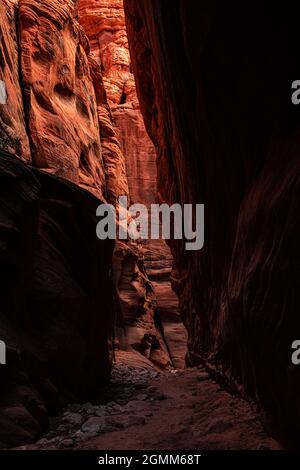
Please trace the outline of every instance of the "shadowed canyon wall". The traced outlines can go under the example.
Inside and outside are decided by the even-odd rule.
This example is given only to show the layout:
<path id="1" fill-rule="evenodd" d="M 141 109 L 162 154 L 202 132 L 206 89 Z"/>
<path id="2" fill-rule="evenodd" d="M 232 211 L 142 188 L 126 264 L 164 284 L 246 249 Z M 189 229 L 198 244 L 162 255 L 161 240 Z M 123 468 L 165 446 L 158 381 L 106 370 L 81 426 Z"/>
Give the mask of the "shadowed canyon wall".
<path id="1" fill-rule="evenodd" d="M 13 446 L 36 439 L 48 426 L 48 414 L 57 413 L 60 408 L 71 401 L 90 400 L 100 385 L 108 381 L 112 359 L 112 345 L 115 311 L 114 288 L 112 280 L 112 257 L 115 243 L 108 240 L 103 242 L 96 238 L 96 207 L 107 197 L 114 201 L 117 194 L 128 192 L 123 156 L 113 128 L 112 119 L 100 73 L 89 54 L 88 40 L 76 19 L 76 2 L 52 0 L 46 2 L 38 0 L 26 1 L 0 0 L 1 31 L 0 38 L 0 78 L 6 85 L 7 102 L 0 105 L 0 175 L 1 185 L 0 244 L 1 274 L 0 337 L 7 345 L 7 365 L 1 366 L 0 417 L 0 446 Z"/>
<path id="2" fill-rule="evenodd" d="M 1 292 L 0 317 L 0 337 L 6 342 L 7 352 L 6 365 L 1 366 L 0 419 L 0 447 L 15 446 L 35 439 L 48 429 L 48 414 L 56 413 L 70 401 L 87 400 L 92 398 L 100 384 L 108 382 L 112 357 L 111 344 L 114 312 L 113 301 L 113 288 L 110 276 L 113 241 L 100 242 L 95 238 L 96 210 L 99 203 L 98 199 L 74 185 L 60 181 L 55 178 L 28 167 L 14 157 L 0 151 L 1 202 L 0 219 L 0 270 Z"/>
<path id="3" fill-rule="evenodd" d="M 146 125 L 158 152 L 158 189 L 161 199 L 169 203 L 204 203 L 206 208 L 205 219 L 205 248 L 199 252 L 186 252 L 182 242 L 171 243 L 174 257 L 173 284 L 179 295 L 182 316 L 189 333 L 189 364 L 203 361 L 232 388 L 259 400 L 276 430 L 292 438 L 299 433 L 299 388 L 300 372 L 291 362 L 291 343 L 299 334 L 299 210 L 299 112 L 291 107 L 290 90 L 292 81 L 299 77 L 299 59 L 296 45 L 299 41 L 299 30 L 294 11 L 275 7 L 270 10 L 256 1 L 236 5 L 214 1 L 158 0 L 124 0 L 127 30 L 139 98 Z"/>

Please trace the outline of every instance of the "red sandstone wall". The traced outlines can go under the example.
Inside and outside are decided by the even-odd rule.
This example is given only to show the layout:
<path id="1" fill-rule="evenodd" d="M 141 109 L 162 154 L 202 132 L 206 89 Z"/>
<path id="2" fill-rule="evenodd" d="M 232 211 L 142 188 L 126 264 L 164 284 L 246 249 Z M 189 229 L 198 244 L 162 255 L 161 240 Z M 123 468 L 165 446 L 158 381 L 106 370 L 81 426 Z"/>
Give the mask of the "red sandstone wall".
<path id="1" fill-rule="evenodd" d="M 112 361 L 112 341 L 115 316 L 114 290 L 111 273 L 114 242 L 102 242 L 96 238 L 96 209 L 100 200 L 107 196 L 113 202 L 118 192 L 128 191 L 123 156 L 113 128 L 112 120 L 101 79 L 94 79 L 100 74 L 90 58 L 87 38 L 75 18 L 76 10 L 73 1 L 20 1 L 19 6 L 5 0 L 0 0 L 1 35 L 0 40 L 0 79 L 5 80 L 8 94 L 8 104 L 0 106 L 0 223 L 1 227 L 0 274 L 1 295 L 0 310 L 0 338 L 7 343 L 7 362 L 0 392 L 0 447 L 14 446 L 29 442 L 39 437 L 48 428 L 48 414 L 57 413 L 67 402 L 91 399 L 96 390 L 108 380 Z M 28 167 L 21 159 L 39 168 Z M 18 44 L 16 34 L 18 28 L 20 39 Z"/>
<path id="2" fill-rule="evenodd" d="M 86 36 L 75 19 L 75 4 L 73 0 L 67 0 L 63 3 L 56 0 L 45 2 L 38 0 L 20 0 L 19 5 L 22 77 L 23 75 L 26 111 L 28 114 L 33 163 L 37 167 L 52 174 L 68 179 L 91 191 L 100 198 L 104 196 L 105 177 L 101 149 L 95 93 L 89 67 L 89 46 Z"/>
<path id="3" fill-rule="evenodd" d="M 2 149 L 14 154 L 26 161 L 30 161 L 29 141 L 26 132 L 22 93 L 19 81 L 19 47 L 17 39 L 16 23 L 15 18 L 17 13 L 17 9 L 14 0 L 0 0 L 0 79 L 6 84 L 7 104 L 0 104 L 0 144 Z"/>
<path id="4" fill-rule="evenodd" d="M 132 73 L 122 0 L 80 0 L 78 7 L 79 21 L 88 36 L 91 47 L 91 53 L 94 60 L 101 67 L 103 78 L 103 83 L 112 114 L 115 132 L 121 147 L 126 169 L 130 202 L 144 203 L 148 206 L 156 201 L 157 188 L 156 159 L 156 153 L 155 148 L 146 131 L 137 97 L 134 77 Z M 127 349 L 129 344 L 141 349 L 141 344 L 148 343 L 144 339 L 144 334 L 152 336 L 155 344 L 155 338 L 160 335 L 154 325 L 153 319 L 156 306 L 155 296 L 151 284 L 148 279 L 144 264 L 149 259 L 164 269 L 170 268 L 172 260 L 168 249 L 164 242 L 144 245 L 118 243 L 115 258 L 115 272 L 119 295 L 122 320 L 126 326 L 126 335 L 120 334 L 120 346 Z M 152 352 L 144 351 L 156 363 L 160 366 L 168 365 L 168 355 L 160 350 L 156 351 L 147 345 L 145 351 L 149 347 Z"/>
<path id="5" fill-rule="evenodd" d="M 118 138 L 120 142 L 125 159 L 130 196 L 132 201 L 150 204 L 155 201 L 156 193 L 156 153 L 153 145 L 147 134 L 145 129 L 136 94 L 135 83 L 131 68 L 124 14 L 122 0 L 80 0 L 78 8 L 79 20 L 89 39 L 91 46 L 91 54 L 102 70 L 104 86 L 109 104 L 111 108 Z"/>

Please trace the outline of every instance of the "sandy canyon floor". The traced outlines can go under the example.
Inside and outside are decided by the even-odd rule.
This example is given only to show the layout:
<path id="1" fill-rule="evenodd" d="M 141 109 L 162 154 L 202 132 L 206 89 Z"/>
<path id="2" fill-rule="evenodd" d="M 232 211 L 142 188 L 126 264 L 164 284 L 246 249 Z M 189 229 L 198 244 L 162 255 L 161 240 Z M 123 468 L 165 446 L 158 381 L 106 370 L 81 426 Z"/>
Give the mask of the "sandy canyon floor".
<path id="1" fill-rule="evenodd" d="M 151 369 L 142 362 L 138 364 L 130 359 L 130 355 L 122 354 L 113 370 L 111 383 L 95 402 L 68 406 L 59 417 L 52 419 L 50 432 L 34 445 L 25 446 L 21 449 L 78 449 L 111 450 L 223 450 L 243 449 L 254 450 L 280 449 L 280 445 L 265 433 L 258 415 L 246 401 L 232 396 L 211 380 L 203 368 L 170 371 L 161 373 Z"/>

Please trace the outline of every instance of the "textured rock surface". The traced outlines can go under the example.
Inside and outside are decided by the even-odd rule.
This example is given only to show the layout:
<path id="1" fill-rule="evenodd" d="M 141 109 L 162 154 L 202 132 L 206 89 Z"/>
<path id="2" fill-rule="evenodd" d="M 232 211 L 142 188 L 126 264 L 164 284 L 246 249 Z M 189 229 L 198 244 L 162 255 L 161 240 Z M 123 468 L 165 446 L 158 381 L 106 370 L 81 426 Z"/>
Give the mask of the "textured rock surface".
<path id="1" fill-rule="evenodd" d="M 111 27 L 110 8 L 107 8 L 107 2 L 95 2 L 87 4 L 81 1 L 79 5 L 79 18 L 80 22 L 87 32 L 92 48 L 91 67 L 96 96 L 104 164 L 106 172 L 106 195 L 109 202 L 116 204 L 118 196 L 129 195 L 126 163 L 127 157 L 121 145 L 118 137 L 119 131 L 108 103 L 112 103 L 110 96 L 112 89 L 109 85 L 106 75 L 101 69 L 101 61 L 100 52 L 106 44 L 105 31 Z M 114 256 L 114 275 L 118 298 L 118 346 L 123 349 L 131 348 L 132 344 L 138 343 L 144 337 L 144 329 L 138 327 L 148 323 L 150 332 L 153 333 L 154 328 L 153 321 L 153 316 L 155 301 L 153 292 L 143 267 L 143 257 L 140 247 L 134 242 L 117 241 Z M 124 14 L 123 9 L 119 8 L 111 15 L 119 26 L 121 17 L 123 32 L 126 38 Z M 120 83 L 124 83 L 124 78 L 120 79 Z M 120 6 L 123 2 L 115 2 Z M 129 52 L 126 48 L 127 54 L 129 61 Z M 114 35 L 111 40 L 115 39 Z"/>
<path id="2" fill-rule="evenodd" d="M 146 450 L 184 450 L 188 449 L 215 450 L 280 450 L 280 445 L 269 437 L 263 429 L 258 416 L 244 400 L 234 398 L 211 380 L 203 369 L 191 369 L 176 373 L 166 373 L 158 374 L 147 368 L 138 366 L 132 367 L 127 362 L 117 364 L 112 371 L 112 381 L 105 394 L 99 397 L 95 402 L 70 406 L 54 425 L 47 436 L 33 445 L 22 448 L 35 450 L 64 449 L 70 447 L 75 449 L 108 450 Z M 77 418 L 74 423 L 72 410 L 75 409 Z"/>
<path id="3" fill-rule="evenodd" d="M 122 0 L 80 0 L 78 7 L 79 19 L 89 39 L 91 47 L 91 53 L 93 57 L 102 68 L 104 77 L 103 78 L 108 99 L 110 105 L 124 104 L 127 100 L 128 95 L 131 102 L 132 100 L 132 94 L 136 99 L 134 79 L 130 69 L 130 60 L 124 14 Z"/>
<path id="4" fill-rule="evenodd" d="M 1 367 L 1 381 L 6 385 L 1 387 L 0 396 L 1 445 L 15 445 L 34 438 L 47 428 L 47 413 L 56 412 L 64 403 L 91 397 L 99 385 L 108 380 L 111 360 L 111 342 L 113 322 L 113 298 L 110 274 L 113 241 L 101 242 L 95 236 L 96 218 L 95 214 L 98 201 L 94 196 L 70 183 L 65 183 L 51 176 L 29 168 L 10 155 L 6 156 L 1 152 L 0 160 L 1 198 L 6 204 L 1 204 L 0 263 L 1 296 L 0 337 L 6 340 L 7 348 L 7 366 Z"/>
<path id="5" fill-rule="evenodd" d="M 7 99 L 6 103 L 0 104 L 0 148 L 14 154 L 26 161 L 30 161 L 29 143 L 25 128 L 25 120 L 24 115 L 22 93 L 19 81 L 19 64 L 18 47 L 16 25 L 15 17 L 17 13 L 17 9 L 14 0 L 0 0 L 0 79 L 5 85 Z"/>
<path id="6" fill-rule="evenodd" d="M 155 317 L 157 325 L 162 332 L 163 336 L 172 365 L 177 369 L 185 369 L 185 358 L 187 350 L 187 332 L 182 322 L 179 309 L 178 298 L 174 292 L 171 285 L 170 278 L 173 263 L 173 259 L 169 248 L 163 240 L 152 241 L 146 248 L 145 253 L 145 269 L 152 286 L 157 301 Z"/>
<path id="7" fill-rule="evenodd" d="M 80 185 L 101 198 L 106 195 L 105 174 L 101 153 L 97 106 L 87 39 L 75 19 L 74 2 L 19 2 L 20 12 L 16 2 L 0 0 L 0 79 L 6 84 L 7 104 L 0 104 L 0 166 L 1 194 L 0 235 L 1 279 L 0 338 L 7 344 L 7 366 L 1 366 L 0 419 L 0 446 L 9 446 L 32 441 L 48 428 L 48 415 L 55 413 L 67 402 L 90 398 L 97 388 L 109 379 L 112 346 L 111 342 L 114 317 L 114 305 L 111 272 L 112 242 L 99 242 L 95 236 L 97 199 L 79 188 L 17 162 L 15 156 L 31 163 L 24 113 L 27 121 L 32 153 L 32 164 L 56 176 L 61 176 Z M 110 123 L 103 122 L 101 135 L 114 144 Z M 20 44 L 17 39 L 17 30 L 20 30 Z"/>
<path id="8" fill-rule="evenodd" d="M 156 201 L 156 186 L 157 182 L 156 167 L 156 154 L 155 149 L 151 141 L 146 132 L 140 109 L 134 106 L 132 101 L 127 104 L 121 105 L 112 108 L 115 123 L 118 136 L 126 161 L 126 170 L 130 194 L 130 198 L 133 203 L 142 203 L 149 207 Z"/>
<path id="9" fill-rule="evenodd" d="M 103 78 L 100 66 L 91 56 L 89 60 L 92 78 L 95 91 L 101 144 L 102 155 L 105 171 L 105 195 L 108 202 L 117 205 L 117 197 L 128 195 L 128 184 L 126 172 L 125 159 L 117 135 L 111 111 L 107 99 L 106 91 L 104 87 Z"/>
<path id="10" fill-rule="evenodd" d="M 149 203 L 154 202 L 156 191 L 156 153 L 153 145 L 146 132 L 136 93 L 134 77 L 131 71 L 131 67 L 123 7 L 123 0 L 80 0 L 78 7 L 79 20 L 87 35 L 91 46 L 91 53 L 93 58 L 102 70 L 104 87 L 112 112 L 118 139 L 124 155 L 126 164 L 126 171 L 129 187 L 130 197 L 133 202 Z"/>
<path id="11" fill-rule="evenodd" d="M 91 46 L 91 53 L 95 62 L 101 66 L 105 91 L 111 108 L 116 135 L 121 146 L 123 157 L 125 161 L 129 195 L 131 203 L 143 203 L 148 207 L 156 201 L 156 185 L 157 181 L 156 166 L 156 151 L 146 131 L 136 94 L 135 80 L 132 74 L 123 6 L 123 0 L 104 0 L 92 1 L 80 0 L 78 7 L 79 19 L 89 39 Z M 172 258 L 166 245 L 162 242 L 137 247 L 135 244 L 118 244 L 115 260 L 115 270 L 118 288 L 122 321 L 126 327 L 125 336 L 121 334 L 119 345 L 124 348 L 130 344 L 159 365 L 168 365 L 167 350 L 161 352 L 158 345 L 163 343 L 160 333 L 154 324 L 154 314 L 163 316 L 165 311 L 157 308 L 155 297 L 163 297 L 167 291 L 172 295 L 170 285 L 161 285 L 161 279 L 157 281 L 155 293 L 147 278 L 147 268 L 151 269 L 155 263 L 161 269 L 170 272 Z M 179 317 L 175 299 L 170 303 L 170 310 L 175 306 L 176 325 L 170 327 L 180 330 Z M 184 360 L 184 348 L 179 348 L 181 357 L 176 365 L 182 367 Z M 183 344 L 186 339 L 184 328 L 181 329 Z M 115 181 L 112 180 L 112 188 L 116 187 Z M 114 168 L 111 173 L 115 176 L 117 173 Z M 100 124 L 103 117 L 100 111 Z M 160 322 L 161 328 L 164 322 Z"/>
<path id="12" fill-rule="evenodd" d="M 249 9 L 193 0 L 126 0 L 127 19 L 133 60 L 131 64 L 121 0 L 47 0 L 19 0 L 19 12 L 13 0 L 0 0 L 0 80 L 5 80 L 9 105 L 0 105 L 0 147 L 26 161 L 31 161 L 24 117 L 25 112 L 33 165 L 45 171 L 34 170 L 9 155 L 0 156 L 0 282 L 2 293 L 0 304 L 0 338 L 8 342 L 7 367 L 1 368 L 0 413 L 0 446 L 15 445 L 33 440 L 48 428 L 48 415 L 56 412 L 67 402 L 97 397 L 96 387 L 107 380 L 110 368 L 111 335 L 114 313 L 111 273 L 112 242 L 98 242 L 95 236 L 95 210 L 100 198 L 116 204 L 117 196 L 129 193 L 132 202 L 152 203 L 156 196 L 156 150 L 158 155 L 158 201 L 206 203 L 206 247 L 200 254 L 187 254 L 180 243 L 171 243 L 175 264 L 172 274 L 173 284 L 180 297 L 182 315 L 189 332 L 189 363 L 205 361 L 209 370 L 259 400 L 282 432 L 299 435 L 299 372 L 290 365 L 290 345 L 299 329 L 298 308 L 299 173 L 297 112 L 289 112 L 287 87 L 299 72 L 297 48 L 296 13 L 265 12 L 258 1 L 251 2 Z M 124 436 L 119 428 L 126 429 L 127 446 L 137 448 L 141 426 L 145 426 L 143 446 L 180 448 L 183 435 L 191 448 L 256 448 L 262 445 L 273 447 L 245 403 L 235 400 L 208 379 L 207 374 L 175 377 L 162 383 L 159 392 L 140 390 L 140 376 L 153 376 L 156 368 L 183 367 L 185 337 L 169 280 L 172 258 L 165 244 L 158 243 L 142 245 L 116 243 L 114 271 L 118 295 L 119 328 L 117 357 L 126 359 L 126 377 L 133 375 L 138 391 L 132 403 L 86 404 L 66 416 L 59 431 L 64 435 L 49 447 L 70 448 L 100 432 L 113 432 L 115 445 L 120 447 Z M 155 147 L 148 138 L 139 107 L 131 65 L 136 74 L 143 115 Z M 105 449 L 112 438 L 104 435 L 90 444 Z M 121 392 L 130 398 L 130 391 L 121 376 Z M 56 177 L 72 181 L 94 195 Z M 68 425 L 80 427 L 73 436 Z M 78 5 L 79 21 L 85 27 L 85 34 L 76 19 Z M 148 371 L 136 372 L 137 363 Z M 196 418 L 186 418 L 192 408 Z M 182 396 L 189 404 L 182 409 Z M 156 401 L 168 402 L 157 408 Z"/>
<path id="13" fill-rule="evenodd" d="M 127 191 L 124 160 L 114 129 L 99 69 L 90 57 L 87 38 L 75 18 L 76 13 L 75 2 L 20 1 L 18 6 L 14 1 L 1 0 L 0 77 L 5 83 L 8 99 L 7 105 L 0 105 L 1 253 L 1 287 L 0 338 L 7 343 L 7 366 L 1 368 L 0 419 L 1 425 L 0 446 L 9 446 L 35 439 L 48 425 L 48 415 L 54 413 L 67 402 L 91 397 L 97 387 L 109 378 L 111 360 L 111 340 L 115 312 L 114 291 L 111 278 L 113 242 L 99 242 L 95 234 L 97 205 L 105 196 L 114 203 L 116 195 Z M 16 162 L 14 155 L 45 171 L 34 170 Z M 94 194 L 97 198 L 76 186 L 61 181 L 57 176 L 71 181 Z M 28 124 L 26 135 L 24 113 Z M 20 44 L 17 40 L 17 29 L 20 35 Z"/>
<path id="14" fill-rule="evenodd" d="M 291 343 L 299 333 L 299 264 L 297 242 L 299 235 L 299 215 L 296 208 L 299 200 L 299 117 L 297 108 L 290 109 L 290 85 L 300 71 L 296 45 L 300 35 L 295 13 L 288 9 L 261 9 L 261 3 L 255 1 L 242 6 L 193 1 L 125 0 L 129 40 L 142 111 L 150 134 L 158 150 L 158 182 L 161 199 L 171 203 L 206 203 L 205 248 L 199 253 L 186 254 L 181 243 L 172 243 L 175 266 L 172 279 L 180 297 L 181 311 L 189 333 L 189 361 L 209 360 L 232 385 L 237 378 L 247 394 L 258 398 L 274 421 L 273 428 L 291 436 L 299 435 L 299 370 L 291 365 Z"/>
<path id="15" fill-rule="evenodd" d="M 84 32 L 75 19 L 75 1 L 67 0 L 63 3 L 58 0 L 43 1 L 39 0 L 19 0 L 20 18 L 21 61 L 24 84 L 25 104 L 28 115 L 30 134 L 32 145 L 32 158 L 34 166 L 79 184 L 101 198 L 104 190 L 105 176 L 101 150 L 95 94 L 89 66 L 89 45 Z"/>
<path id="16" fill-rule="evenodd" d="M 146 132 L 142 116 L 140 112 L 136 92 L 134 77 L 131 71 L 131 67 L 123 7 L 123 0 L 79 0 L 79 20 L 89 39 L 91 46 L 91 53 L 95 61 L 101 66 L 104 86 L 109 104 L 111 108 L 118 138 L 125 158 L 128 183 L 131 200 L 135 202 L 149 203 L 154 202 L 156 191 L 156 153 L 153 145 Z"/>

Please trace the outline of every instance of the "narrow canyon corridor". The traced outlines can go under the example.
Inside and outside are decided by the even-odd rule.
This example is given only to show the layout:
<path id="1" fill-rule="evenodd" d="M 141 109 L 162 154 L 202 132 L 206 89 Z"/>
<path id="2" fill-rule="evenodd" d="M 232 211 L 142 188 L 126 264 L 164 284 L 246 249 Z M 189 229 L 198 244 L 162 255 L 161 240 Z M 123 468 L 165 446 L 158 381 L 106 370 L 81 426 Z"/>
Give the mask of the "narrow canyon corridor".
<path id="1" fill-rule="evenodd" d="M 95 401 L 82 404 L 71 404 L 60 414 L 51 420 L 51 430 L 35 444 L 20 449 L 133 449 L 279 449 L 280 445 L 267 436 L 257 414 L 246 401 L 231 395 L 211 379 L 203 367 L 187 369 L 185 363 L 187 348 L 187 332 L 181 321 L 178 299 L 171 286 L 173 259 L 170 249 L 164 240 L 146 240 L 128 245 L 117 246 L 115 255 L 120 265 L 117 285 L 120 306 L 111 383 L 105 392 L 101 391 Z M 136 93 L 134 77 L 132 73 L 126 33 L 125 19 L 120 0 L 104 2 L 79 2 L 79 21 L 85 29 L 92 46 L 91 53 L 96 62 L 103 64 L 103 79 L 117 137 L 124 160 L 130 202 L 144 204 L 148 208 L 157 202 L 157 186 L 156 151 L 146 132 Z"/>
<path id="2" fill-rule="evenodd" d="M 0 346 L 5 346 L 5 357 L 0 360 L 0 449 L 5 450 L 171 450 L 275 450 L 300 449 L 300 368 L 291 360 L 292 344 L 300 334 L 299 299 L 299 128 L 300 118 L 288 95 L 290 84 L 300 71 L 297 47 L 300 31 L 288 10 L 267 12 L 257 0 L 239 6 L 208 0 L 0 0 Z M 204 247 L 188 250 L 185 211 L 180 222 L 182 237 L 175 236 L 177 219 L 169 214 L 170 239 L 122 236 L 122 230 L 137 229 L 143 207 L 147 213 L 155 206 L 191 208 L 191 224 L 198 228 L 197 210 L 204 207 Z M 114 230 L 99 234 L 98 227 L 106 220 L 100 210 L 108 205 L 115 218 Z M 156 219 L 156 228 L 162 229 L 162 219 Z M 119 202 L 126 197 L 128 208 Z"/>
<path id="3" fill-rule="evenodd" d="M 116 342 L 116 358 L 127 356 L 131 362 L 145 360 L 161 369 L 176 367 L 184 368 L 187 340 L 187 333 L 180 319 L 178 300 L 172 289 L 170 280 L 173 263 L 171 252 L 164 240 L 154 240 L 149 239 L 129 243 L 117 242 L 115 257 L 117 268 L 116 282 L 120 304 L 118 331 Z M 110 1 L 78 2 L 79 23 L 84 27 L 91 45 L 91 54 L 96 63 L 102 64 L 103 81 L 109 106 L 111 110 L 115 131 L 124 160 L 126 178 L 128 185 L 128 197 L 131 204 L 142 204 L 150 211 L 151 205 L 157 203 L 157 157 L 156 150 L 146 131 L 136 91 L 135 80 L 132 72 L 122 0 Z"/>

